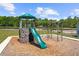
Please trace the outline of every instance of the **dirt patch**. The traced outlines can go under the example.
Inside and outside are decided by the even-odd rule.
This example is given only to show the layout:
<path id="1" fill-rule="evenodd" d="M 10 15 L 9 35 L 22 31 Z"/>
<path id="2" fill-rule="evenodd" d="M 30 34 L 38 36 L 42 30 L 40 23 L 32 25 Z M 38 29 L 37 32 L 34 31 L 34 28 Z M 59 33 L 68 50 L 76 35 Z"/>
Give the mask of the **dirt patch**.
<path id="1" fill-rule="evenodd" d="M 38 47 L 31 44 L 27 43 L 24 44 L 19 42 L 17 37 L 13 37 L 11 41 L 10 42 L 2 52 L 0 55 L 11 56 L 53 56 L 51 55 L 56 56 L 68 56 L 66 55 L 71 56 L 79 55 L 79 41 L 77 41 L 65 39 L 62 41 L 60 41 L 52 40 L 57 38 L 49 39 L 42 38 L 46 43 L 47 44 L 47 48 L 45 49 L 41 49 Z"/>

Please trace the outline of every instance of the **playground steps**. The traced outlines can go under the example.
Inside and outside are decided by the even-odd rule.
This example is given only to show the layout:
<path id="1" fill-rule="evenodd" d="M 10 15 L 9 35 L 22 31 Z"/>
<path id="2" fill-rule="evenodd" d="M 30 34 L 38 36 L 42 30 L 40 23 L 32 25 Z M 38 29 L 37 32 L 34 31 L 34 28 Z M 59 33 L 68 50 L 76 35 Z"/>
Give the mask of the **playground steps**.
<path id="1" fill-rule="evenodd" d="M 19 29 L 20 33 L 19 31 L 20 35 L 19 33 L 20 38 L 19 41 L 23 43 L 27 43 L 29 40 L 29 33 L 28 29 L 24 28 Z"/>

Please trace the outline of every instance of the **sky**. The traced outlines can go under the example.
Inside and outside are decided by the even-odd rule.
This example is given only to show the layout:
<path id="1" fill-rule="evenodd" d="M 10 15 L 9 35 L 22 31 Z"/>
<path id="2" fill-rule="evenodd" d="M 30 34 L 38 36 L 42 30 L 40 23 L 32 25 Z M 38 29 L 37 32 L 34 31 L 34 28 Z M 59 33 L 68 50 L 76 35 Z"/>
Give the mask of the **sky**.
<path id="1" fill-rule="evenodd" d="M 79 3 L 0 3 L 0 16 L 19 16 L 25 13 L 28 13 L 33 15 L 34 16 L 39 17 L 37 18 L 42 18 L 55 19 L 67 18 L 69 16 L 73 16 L 71 17 L 78 16 L 79 16 Z"/>

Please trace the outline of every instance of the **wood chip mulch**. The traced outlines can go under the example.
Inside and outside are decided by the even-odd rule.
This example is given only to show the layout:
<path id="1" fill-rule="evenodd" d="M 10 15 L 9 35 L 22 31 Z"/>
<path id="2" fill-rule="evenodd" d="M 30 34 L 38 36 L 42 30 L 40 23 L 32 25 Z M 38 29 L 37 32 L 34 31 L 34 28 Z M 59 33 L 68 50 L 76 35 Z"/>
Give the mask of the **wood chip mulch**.
<path id="1" fill-rule="evenodd" d="M 29 43 L 24 43 L 24 44 L 19 42 L 17 37 L 13 37 L 9 43 L 5 48 L 0 55 L 5 56 L 72 56 L 79 55 L 79 41 L 76 41 L 65 39 L 62 41 L 61 41 L 52 40 L 57 38 L 49 39 L 41 38 L 46 42 L 47 46 L 47 48 L 45 49 L 41 49 L 38 47 Z"/>

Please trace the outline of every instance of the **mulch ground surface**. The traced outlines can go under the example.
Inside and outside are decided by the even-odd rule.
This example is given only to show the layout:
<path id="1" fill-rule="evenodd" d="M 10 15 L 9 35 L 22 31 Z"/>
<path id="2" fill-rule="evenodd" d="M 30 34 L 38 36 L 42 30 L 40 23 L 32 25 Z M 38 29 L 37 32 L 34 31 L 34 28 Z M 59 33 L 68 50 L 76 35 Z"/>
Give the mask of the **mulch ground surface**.
<path id="1" fill-rule="evenodd" d="M 9 43 L 5 48 L 0 55 L 5 56 L 72 56 L 79 55 L 79 41 L 77 41 L 65 39 L 62 41 L 58 41 L 54 40 L 57 38 L 50 39 L 42 38 L 45 43 L 46 41 L 47 47 L 46 49 L 41 49 L 38 47 L 29 43 L 21 43 L 19 42 L 17 37 L 13 37 Z"/>

